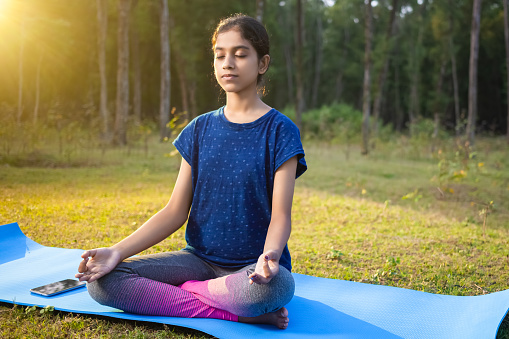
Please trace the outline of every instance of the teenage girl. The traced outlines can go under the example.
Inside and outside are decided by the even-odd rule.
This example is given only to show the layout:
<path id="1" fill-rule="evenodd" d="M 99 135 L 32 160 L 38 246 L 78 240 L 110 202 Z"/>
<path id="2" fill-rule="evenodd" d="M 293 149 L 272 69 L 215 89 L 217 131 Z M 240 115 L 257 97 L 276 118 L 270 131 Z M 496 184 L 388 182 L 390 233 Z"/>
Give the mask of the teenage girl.
<path id="1" fill-rule="evenodd" d="M 136 314 L 184 317 L 204 317 L 251 323 L 268 323 L 284 329 L 288 326 L 288 312 L 284 306 L 292 299 L 295 287 L 291 271 L 291 260 L 287 245 L 291 230 L 291 211 L 295 180 L 307 169 L 298 128 L 293 122 L 281 113 L 265 104 L 258 95 L 258 86 L 270 63 L 268 34 L 262 24 L 250 17 L 238 14 L 221 21 L 213 34 L 214 70 L 217 81 L 226 93 L 226 105 L 196 118 L 187 125 L 173 143 L 183 158 L 173 192 L 167 205 L 127 238 L 110 247 L 84 251 L 76 276 L 81 281 L 86 281 L 90 295 L 99 303 Z M 130 257 L 158 243 L 179 229 L 187 220 L 186 247 L 180 251 Z"/>

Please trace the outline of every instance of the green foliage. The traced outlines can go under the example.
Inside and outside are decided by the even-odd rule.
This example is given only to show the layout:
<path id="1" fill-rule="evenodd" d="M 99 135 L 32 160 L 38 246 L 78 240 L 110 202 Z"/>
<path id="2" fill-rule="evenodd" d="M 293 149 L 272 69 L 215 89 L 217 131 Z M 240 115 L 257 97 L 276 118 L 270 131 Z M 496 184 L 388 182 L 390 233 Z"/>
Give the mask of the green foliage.
<path id="1" fill-rule="evenodd" d="M 344 256 L 344 253 L 340 252 L 342 251 L 337 250 L 332 247 L 329 253 L 327 254 L 327 258 L 332 259 L 337 259 L 337 260 L 341 259 L 342 256 Z"/>
<path id="2" fill-rule="evenodd" d="M 422 194 L 419 194 L 419 190 L 417 189 L 413 190 L 415 191 L 409 193 L 405 195 L 401 198 L 402 200 L 411 199 L 415 202 L 417 202 L 423 197 Z"/>
<path id="3" fill-rule="evenodd" d="M 438 175 L 433 178 L 437 178 L 441 189 L 449 192 L 454 193 L 448 185 L 454 182 L 461 182 L 465 180 L 470 172 L 471 176 L 472 176 L 479 172 L 484 165 L 482 162 L 477 162 L 477 152 L 473 151 L 468 142 L 462 142 L 457 139 L 456 146 L 456 150 L 446 151 L 439 149 L 436 156 L 439 161 L 437 165 L 438 167 Z"/>
<path id="4" fill-rule="evenodd" d="M 306 138 L 315 138 L 315 139 L 333 142 L 351 143 L 360 141 L 360 128 L 362 121 L 362 113 L 351 106 L 346 104 L 341 103 L 339 104 L 333 104 L 329 106 L 325 105 L 320 108 L 307 111 L 302 115 L 303 133 Z M 295 121 L 295 111 L 290 108 L 286 108 L 282 112 Z"/>

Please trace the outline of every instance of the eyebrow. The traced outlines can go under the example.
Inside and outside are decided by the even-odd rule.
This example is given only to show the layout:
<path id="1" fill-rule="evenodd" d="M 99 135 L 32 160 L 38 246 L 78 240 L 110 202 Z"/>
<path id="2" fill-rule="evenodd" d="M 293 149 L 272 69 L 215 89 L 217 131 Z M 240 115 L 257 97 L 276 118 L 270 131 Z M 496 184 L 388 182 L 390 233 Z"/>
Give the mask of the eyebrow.
<path id="1" fill-rule="evenodd" d="M 249 50 L 250 48 L 248 46 L 244 45 L 237 45 L 239 46 L 235 46 L 231 48 L 235 50 L 240 49 L 244 49 Z M 220 50 L 224 50 L 224 48 L 222 47 L 215 47 L 214 51 Z"/>

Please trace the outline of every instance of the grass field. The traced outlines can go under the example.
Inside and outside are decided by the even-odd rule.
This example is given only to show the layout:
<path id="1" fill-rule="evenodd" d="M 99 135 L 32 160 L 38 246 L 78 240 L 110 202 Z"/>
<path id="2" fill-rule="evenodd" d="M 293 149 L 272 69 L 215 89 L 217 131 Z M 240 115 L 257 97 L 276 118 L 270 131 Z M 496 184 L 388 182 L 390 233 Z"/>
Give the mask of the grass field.
<path id="1" fill-rule="evenodd" d="M 309 170 L 297 182 L 293 211 L 293 229 L 289 245 L 293 258 L 294 272 L 323 277 L 394 286 L 441 294 L 462 295 L 479 295 L 509 288 L 509 150 L 503 140 L 479 139 L 476 154 L 466 152 L 450 141 L 443 141 L 432 155 L 427 147 L 402 137 L 385 144 L 381 144 L 367 157 L 360 156 L 359 149 L 305 141 Z M 131 233 L 167 202 L 176 178 L 179 158 L 163 156 L 173 150 L 171 145 L 152 142 L 147 156 L 143 150 L 107 150 L 105 154 L 88 150 L 86 154 L 77 152 L 67 159 L 41 162 L 44 156 L 33 154 L 6 162 L 31 165 L 23 167 L 0 165 L 1 223 L 18 222 L 27 236 L 44 245 L 71 248 L 90 248 L 110 245 Z M 65 313 L 35 310 L 0 304 L 0 337 L 71 337 L 96 338 L 100 337 L 155 338 L 170 337 L 191 338 L 208 336 L 192 330 L 74 315 Z M 178 249 L 184 246 L 183 228 L 164 241 L 143 253 L 150 253 Z M 509 339 L 509 321 L 506 317 L 497 338 Z"/>

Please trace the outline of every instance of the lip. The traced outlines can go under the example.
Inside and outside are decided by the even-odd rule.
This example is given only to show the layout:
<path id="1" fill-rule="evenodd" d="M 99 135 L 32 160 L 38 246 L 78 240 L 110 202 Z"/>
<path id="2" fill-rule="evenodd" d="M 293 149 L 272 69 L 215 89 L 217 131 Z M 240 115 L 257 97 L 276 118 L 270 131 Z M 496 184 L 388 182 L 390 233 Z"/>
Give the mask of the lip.
<path id="1" fill-rule="evenodd" d="M 237 77 L 237 75 L 231 74 L 224 74 L 222 77 L 223 79 L 230 80 Z"/>

